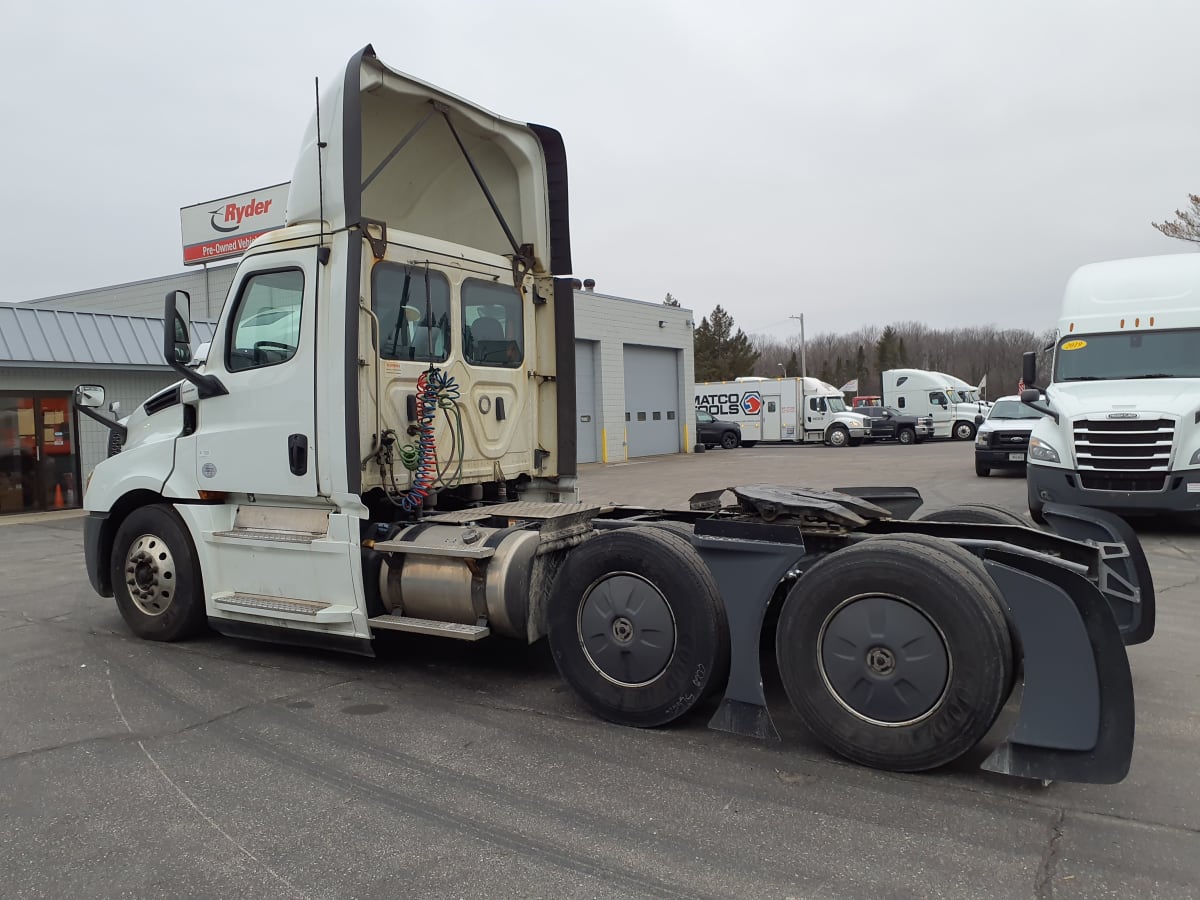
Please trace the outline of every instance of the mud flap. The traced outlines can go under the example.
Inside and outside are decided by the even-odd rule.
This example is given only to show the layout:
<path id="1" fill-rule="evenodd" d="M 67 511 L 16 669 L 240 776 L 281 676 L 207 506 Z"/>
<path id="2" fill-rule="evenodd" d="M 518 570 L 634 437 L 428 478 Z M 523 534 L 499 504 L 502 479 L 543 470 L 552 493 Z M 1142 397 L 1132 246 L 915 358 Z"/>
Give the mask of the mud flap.
<path id="1" fill-rule="evenodd" d="M 709 728 L 756 738 L 778 739 L 779 735 L 767 709 L 760 665 L 760 644 L 763 622 L 775 589 L 787 573 L 804 555 L 803 539 L 798 527 L 707 520 L 696 523 L 693 543 L 715 579 L 725 605 L 730 637 L 730 670 L 724 697 L 709 723 Z"/>
<path id="2" fill-rule="evenodd" d="M 1005 742 L 981 765 L 986 770 L 1025 778 L 1093 783 L 1119 783 L 1130 767 L 1134 736 L 1134 701 L 1132 679 L 1122 637 L 1107 600 L 1089 580 L 1052 562 L 996 548 L 984 553 L 984 565 L 1005 598 L 1024 656 L 1024 686 L 1018 718 Z"/>
<path id="3" fill-rule="evenodd" d="M 1095 545 L 1100 551 L 1098 586 L 1111 607 L 1125 644 L 1132 645 L 1147 641 L 1153 636 L 1155 625 L 1155 593 L 1150 569 L 1140 542 L 1131 526 L 1122 518 L 1106 511 L 1056 503 L 1046 503 L 1042 511 L 1046 522 L 1054 532 L 1066 538 Z"/>

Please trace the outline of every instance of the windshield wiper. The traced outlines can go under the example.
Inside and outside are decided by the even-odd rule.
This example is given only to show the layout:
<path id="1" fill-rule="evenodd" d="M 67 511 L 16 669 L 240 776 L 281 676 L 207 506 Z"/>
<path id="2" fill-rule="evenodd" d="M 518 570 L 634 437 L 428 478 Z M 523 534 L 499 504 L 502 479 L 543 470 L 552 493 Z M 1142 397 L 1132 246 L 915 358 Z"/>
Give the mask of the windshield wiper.
<path id="1" fill-rule="evenodd" d="M 1127 377 L 1130 379 L 1148 379 L 1169 378 L 1178 377 L 1173 374 L 1163 373 L 1153 373 L 1151 374 L 1133 375 Z"/>
<path id="2" fill-rule="evenodd" d="M 1068 382 L 1087 381 L 1107 380 L 1105 376 L 1075 376 L 1073 377 L 1066 377 L 1061 380 Z"/>

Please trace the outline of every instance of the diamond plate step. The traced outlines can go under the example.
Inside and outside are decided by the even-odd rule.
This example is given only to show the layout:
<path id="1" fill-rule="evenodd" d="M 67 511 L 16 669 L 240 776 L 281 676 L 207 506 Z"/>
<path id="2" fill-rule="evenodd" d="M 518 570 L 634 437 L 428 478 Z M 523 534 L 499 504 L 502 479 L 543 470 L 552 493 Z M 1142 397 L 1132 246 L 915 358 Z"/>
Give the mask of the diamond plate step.
<path id="1" fill-rule="evenodd" d="M 373 629 L 393 630 L 437 636 L 469 641 L 477 641 L 489 635 L 491 629 L 487 626 L 471 625 L 392 615 L 382 615 L 368 619 L 369 623 Z"/>
<path id="2" fill-rule="evenodd" d="M 213 594 L 213 601 L 218 608 L 234 612 L 248 613 L 277 618 L 325 623 L 350 621 L 355 608 L 348 606 L 341 606 L 323 602 L 239 592 Z"/>

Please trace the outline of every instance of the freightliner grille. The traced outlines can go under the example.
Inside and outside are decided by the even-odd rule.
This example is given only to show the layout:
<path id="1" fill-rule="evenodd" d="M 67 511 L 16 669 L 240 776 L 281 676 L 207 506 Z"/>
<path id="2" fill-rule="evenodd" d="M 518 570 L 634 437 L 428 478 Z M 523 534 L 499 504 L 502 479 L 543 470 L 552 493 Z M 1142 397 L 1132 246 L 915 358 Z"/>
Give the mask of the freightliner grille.
<path id="1" fill-rule="evenodd" d="M 1078 419 L 1073 424 L 1077 460 L 1082 486 L 1088 489 L 1120 491 L 1161 491 L 1164 487 L 1169 465 L 1175 426 L 1174 420 L 1165 419 Z"/>

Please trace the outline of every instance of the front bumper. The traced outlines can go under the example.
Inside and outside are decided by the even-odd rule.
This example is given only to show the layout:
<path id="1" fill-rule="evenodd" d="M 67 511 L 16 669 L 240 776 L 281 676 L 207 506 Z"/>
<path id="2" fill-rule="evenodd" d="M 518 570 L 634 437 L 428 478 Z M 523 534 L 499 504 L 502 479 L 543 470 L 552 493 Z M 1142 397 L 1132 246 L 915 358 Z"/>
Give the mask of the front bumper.
<path id="1" fill-rule="evenodd" d="M 1200 470 L 1189 470 L 1167 473 L 1163 490 L 1103 490 L 1083 488 L 1080 471 L 1030 464 L 1026 467 L 1030 506 L 1053 502 L 1103 509 L 1134 515 L 1149 515 L 1161 513 L 1200 513 Z"/>
<path id="2" fill-rule="evenodd" d="M 1015 469 L 1025 469 L 1027 462 L 1027 455 L 1024 449 L 1008 451 L 1010 450 L 975 448 L 975 459 L 977 463 L 992 469 L 1010 468 Z M 1019 459 L 1012 459 L 1015 455 Z"/>
<path id="3" fill-rule="evenodd" d="M 112 540 L 106 535 L 107 513 L 90 512 L 84 520 L 84 545 L 85 563 L 89 580 L 96 592 L 101 596 L 108 597 L 113 594 L 107 567 L 104 563 L 108 556 L 106 542 Z"/>

